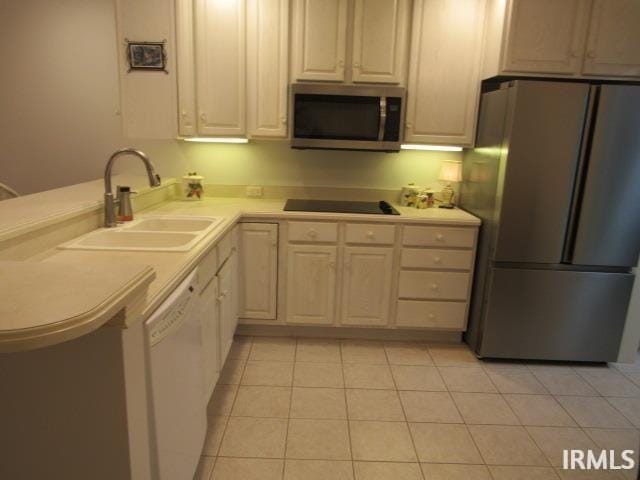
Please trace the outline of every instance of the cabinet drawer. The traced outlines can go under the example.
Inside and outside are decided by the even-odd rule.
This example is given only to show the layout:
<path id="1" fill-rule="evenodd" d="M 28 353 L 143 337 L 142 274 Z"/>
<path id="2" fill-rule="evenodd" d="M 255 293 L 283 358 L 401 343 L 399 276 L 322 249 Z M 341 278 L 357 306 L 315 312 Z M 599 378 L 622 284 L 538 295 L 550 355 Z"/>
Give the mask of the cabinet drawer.
<path id="1" fill-rule="evenodd" d="M 404 227 L 403 245 L 412 246 L 460 247 L 464 247 L 473 248 L 475 237 L 475 229 L 471 228 L 461 228 L 441 227 L 435 226 L 431 227 L 411 226 Z"/>
<path id="2" fill-rule="evenodd" d="M 396 326 L 413 327 L 465 330 L 466 302 L 440 302 L 399 300 L 397 306 Z"/>
<path id="3" fill-rule="evenodd" d="M 465 273 L 442 272 L 430 271 L 400 271 L 399 294 L 399 298 L 428 299 L 467 300 L 469 285 L 469 274 Z"/>
<path id="4" fill-rule="evenodd" d="M 309 222 L 290 222 L 288 225 L 289 229 L 288 238 L 289 241 L 298 242 L 327 242 L 332 243 L 337 241 L 338 235 L 338 225 L 335 223 Z"/>
<path id="5" fill-rule="evenodd" d="M 395 226 L 391 225 L 361 224 L 346 224 L 346 243 L 363 244 L 380 244 L 389 245 L 395 243 Z"/>
<path id="6" fill-rule="evenodd" d="M 401 263 L 401 267 L 406 268 L 423 268 L 442 269 L 465 270 L 471 270 L 473 259 L 471 250 L 452 250 L 430 249 L 419 249 L 405 248 L 402 250 Z"/>

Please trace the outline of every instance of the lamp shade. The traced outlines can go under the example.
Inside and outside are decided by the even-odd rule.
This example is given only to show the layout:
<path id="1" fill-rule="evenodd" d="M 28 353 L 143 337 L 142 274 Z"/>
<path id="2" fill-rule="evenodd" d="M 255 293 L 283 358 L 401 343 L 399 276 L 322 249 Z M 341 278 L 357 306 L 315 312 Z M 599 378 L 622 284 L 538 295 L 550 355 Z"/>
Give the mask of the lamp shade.
<path id="1" fill-rule="evenodd" d="M 450 182 L 460 182 L 462 179 L 462 173 L 461 162 L 457 161 L 443 161 L 440 169 L 439 180 Z"/>

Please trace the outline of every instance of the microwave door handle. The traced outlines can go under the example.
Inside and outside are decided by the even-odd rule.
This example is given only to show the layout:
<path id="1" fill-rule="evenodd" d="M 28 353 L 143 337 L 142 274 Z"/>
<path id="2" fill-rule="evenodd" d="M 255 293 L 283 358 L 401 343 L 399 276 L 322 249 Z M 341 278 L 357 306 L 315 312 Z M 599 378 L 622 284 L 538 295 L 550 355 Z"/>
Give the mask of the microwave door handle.
<path id="1" fill-rule="evenodd" d="M 383 141 L 385 132 L 386 125 L 387 111 L 387 97 L 380 97 L 379 122 L 378 141 Z"/>

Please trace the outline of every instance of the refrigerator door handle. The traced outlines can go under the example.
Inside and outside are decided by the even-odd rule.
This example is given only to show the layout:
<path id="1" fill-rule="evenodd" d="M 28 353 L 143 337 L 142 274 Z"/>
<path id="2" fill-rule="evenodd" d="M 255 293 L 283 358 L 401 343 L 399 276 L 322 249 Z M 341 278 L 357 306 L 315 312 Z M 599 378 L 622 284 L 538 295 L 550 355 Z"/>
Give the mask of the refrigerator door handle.
<path id="1" fill-rule="evenodd" d="M 588 167 L 588 157 L 590 152 L 592 136 L 596 114 L 597 101 L 601 87 L 593 85 L 590 89 L 584 124 L 579 156 L 576 171 L 576 178 L 571 202 L 566 236 L 562 254 L 562 263 L 571 264 L 573 260 L 573 256 L 575 241 L 577 234 L 580 211 Z"/>

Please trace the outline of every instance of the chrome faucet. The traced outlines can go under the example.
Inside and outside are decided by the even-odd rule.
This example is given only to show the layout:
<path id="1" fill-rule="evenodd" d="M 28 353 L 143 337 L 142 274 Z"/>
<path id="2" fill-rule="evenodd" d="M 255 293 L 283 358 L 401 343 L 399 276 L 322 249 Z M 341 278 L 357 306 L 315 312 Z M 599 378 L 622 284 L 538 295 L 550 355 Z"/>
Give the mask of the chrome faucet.
<path id="1" fill-rule="evenodd" d="M 148 177 L 150 186 L 153 187 L 160 186 L 161 182 L 160 176 L 156 173 L 153 164 L 145 154 L 139 150 L 132 148 L 124 148 L 113 153 L 109 159 L 106 165 L 104 177 L 105 187 L 104 201 L 105 209 L 105 228 L 117 227 L 114 204 L 114 198 L 112 190 L 112 170 L 114 162 L 118 157 L 129 154 L 136 156 L 144 162 Z"/>

